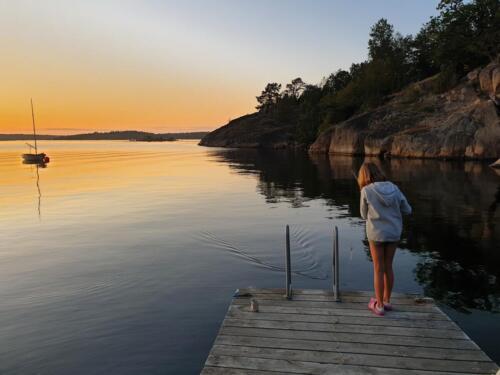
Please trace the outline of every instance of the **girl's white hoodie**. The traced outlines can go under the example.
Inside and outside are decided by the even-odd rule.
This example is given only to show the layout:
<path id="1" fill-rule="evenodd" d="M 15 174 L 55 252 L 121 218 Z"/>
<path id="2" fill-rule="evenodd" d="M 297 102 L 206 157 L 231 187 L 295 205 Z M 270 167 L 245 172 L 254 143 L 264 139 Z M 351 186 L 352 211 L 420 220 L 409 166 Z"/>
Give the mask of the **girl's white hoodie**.
<path id="1" fill-rule="evenodd" d="M 406 198 L 396 185 L 388 181 L 372 183 L 362 188 L 361 193 L 360 209 L 362 218 L 366 220 L 366 231 L 368 240 L 378 242 L 395 242 L 400 240 L 402 229 L 402 214 L 411 214 L 412 209 Z"/>

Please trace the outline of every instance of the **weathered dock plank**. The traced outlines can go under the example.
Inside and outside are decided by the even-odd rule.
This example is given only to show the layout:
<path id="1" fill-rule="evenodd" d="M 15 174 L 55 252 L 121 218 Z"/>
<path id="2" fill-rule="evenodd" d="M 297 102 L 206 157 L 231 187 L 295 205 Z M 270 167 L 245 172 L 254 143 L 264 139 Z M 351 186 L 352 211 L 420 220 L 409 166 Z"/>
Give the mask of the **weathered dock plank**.
<path id="1" fill-rule="evenodd" d="M 395 345 L 390 346 L 385 345 L 334 341 L 324 341 L 293 339 L 271 338 L 263 337 L 241 336 L 220 334 L 215 341 L 216 344 L 236 345 L 272 348 L 314 350 L 324 352 L 340 352 L 408 357 L 413 357 L 433 359 L 442 359 L 476 361 L 489 361 L 489 359 L 483 352 L 476 350 L 449 349 L 418 347 Z"/>
<path id="2" fill-rule="evenodd" d="M 466 335 L 462 331 L 433 328 L 432 329 L 420 328 L 397 327 L 366 325 L 362 325 L 339 323 L 320 323 L 302 322 L 282 320 L 269 320 L 264 317 L 260 319 L 249 319 L 246 317 L 236 317 L 228 316 L 225 321 L 224 326 L 262 328 L 298 330 L 303 331 L 336 332 L 345 333 L 366 334 L 371 335 L 404 336 L 428 338 L 455 339 L 468 340 Z"/>
<path id="3" fill-rule="evenodd" d="M 260 311 L 264 312 L 303 313 L 313 315 L 345 316 L 360 317 L 373 317 L 373 314 L 365 308 L 366 309 L 340 309 L 318 308 L 303 306 L 298 307 L 286 302 L 277 304 L 266 301 L 258 300 L 261 307 Z M 394 319 L 399 320 L 408 319 L 406 320 L 427 321 L 436 321 L 441 324 L 441 321 L 449 321 L 438 313 L 415 313 L 409 312 L 393 311 L 390 315 L 386 315 L 384 319 L 392 320 Z M 243 308 L 248 308 L 248 301 L 233 301 L 233 306 L 240 306 Z"/>
<path id="4" fill-rule="evenodd" d="M 226 316 L 231 318 L 254 319 L 273 320 L 295 322 L 301 322 L 324 323 L 338 324 L 375 325 L 377 326 L 419 328 L 423 328 L 427 329 L 432 328 L 456 331 L 461 329 L 453 323 L 445 326 L 438 320 L 396 319 L 380 319 L 370 316 L 366 317 L 360 316 L 332 315 L 312 314 L 308 314 L 306 310 L 299 310 L 295 309 L 291 312 L 288 310 L 262 307 L 259 315 L 248 311 L 248 307 L 244 305 L 236 306 L 230 306 Z"/>
<path id="5" fill-rule="evenodd" d="M 267 289 L 247 288 L 238 290 L 238 297 L 234 298 L 202 371 L 203 375 L 324 374 L 455 374 L 496 374 L 499 368 L 460 328 L 429 299 L 421 299 L 414 295 L 396 294 L 393 299 L 394 310 L 381 317 L 374 316 L 366 307 L 369 292 L 342 292 L 342 302 L 334 302 L 331 292 L 322 290 L 294 290 L 292 301 L 285 299 L 285 289 Z M 258 301 L 260 312 L 250 312 L 249 305 L 252 298 Z"/>
<path id="6" fill-rule="evenodd" d="M 430 305 L 401 305 L 400 307 L 405 308 L 400 311 L 424 314 L 431 314 L 433 313 L 439 315 L 439 311 L 436 306 Z M 283 299 L 282 296 L 276 295 L 270 295 L 256 294 L 254 298 L 263 303 L 276 306 L 289 306 L 289 301 Z M 333 300 L 329 301 L 306 301 L 294 298 L 294 302 L 293 306 L 299 307 L 318 308 L 329 308 L 334 301 Z M 341 304 L 337 304 L 336 309 L 342 310 L 340 309 L 366 310 L 366 298 L 364 303 L 360 302 L 351 302 L 348 300 L 343 300 Z M 244 304 L 247 302 L 243 299 L 234 301 L 235 304 Z M 442 320 L 446 320 L 444 316 Z"/>

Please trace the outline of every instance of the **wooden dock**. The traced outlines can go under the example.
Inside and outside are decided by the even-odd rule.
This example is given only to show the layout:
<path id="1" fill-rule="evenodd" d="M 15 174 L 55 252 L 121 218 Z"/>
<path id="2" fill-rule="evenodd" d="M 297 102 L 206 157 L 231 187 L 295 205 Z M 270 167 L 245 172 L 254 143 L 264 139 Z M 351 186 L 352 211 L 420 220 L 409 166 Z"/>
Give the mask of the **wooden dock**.
<path id="1" fill-rule="evenodd" d="M 381 317 L 374 316 L 366 307 L 371 292 L 342 292 L 342 302 L 334 302 L 332 293 L 324 290 L 293 290 L 293 300 L 285 299 L 285 289 L 239 289 L 228 310 L 227 314 L 202 371 L 203 375 L 223 375 L 348 374 L 454 374 L 496 374 L 499 368 L 452 320 L 435 305 L 432 299 L 422 299 L 413 295 L 397 294 L 393 297 L 394 310 Z M 250 312 L 250 302 L 252 298 L 258 301 L 259 312 Z"/>

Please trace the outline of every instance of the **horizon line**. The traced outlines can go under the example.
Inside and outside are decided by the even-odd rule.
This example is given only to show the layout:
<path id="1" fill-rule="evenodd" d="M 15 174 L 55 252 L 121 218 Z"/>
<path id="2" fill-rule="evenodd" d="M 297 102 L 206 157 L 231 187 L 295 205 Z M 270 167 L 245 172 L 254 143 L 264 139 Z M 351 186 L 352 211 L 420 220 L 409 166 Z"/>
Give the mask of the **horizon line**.
<path id="1" fill-rule="evenodd" d="M 210 132 L 216 129 L 208 130 L 190 130 L 178 131 L 158 132 L 143 130 L 134 129 L 120 130 L 94 130 L 90 129 L 87 131 L 79 132 L 62 134 L 46 133 L 38 133 L 37 131 L 37 136 L 68 136 L 73 135 L 92 134 L 97 133 L 104 134 L 102 133 L 123 132 L 141 132 L 155 134 L 168 134 L 187 133 L 191 133 Z M 0 132 L 0 135 L 32 135 L 32 132 L 13 132 L 15 133 L 7 132 Z"/>

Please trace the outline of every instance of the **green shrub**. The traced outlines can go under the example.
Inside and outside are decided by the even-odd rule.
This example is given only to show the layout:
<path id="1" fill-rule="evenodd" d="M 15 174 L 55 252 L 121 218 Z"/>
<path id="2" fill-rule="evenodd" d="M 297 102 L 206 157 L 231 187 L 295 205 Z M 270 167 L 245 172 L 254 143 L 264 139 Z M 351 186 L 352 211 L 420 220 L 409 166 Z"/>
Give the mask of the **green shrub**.
<path id="1" fill-rule="evenodd" d="M 455 70 L 452 66 L 447 66 L 440 72 L 438 76 L 433 83 L 432 91 L 437 94 L 442 93 L 450 89 L 458 83 L 458 78 L 457 74 Z"/>

